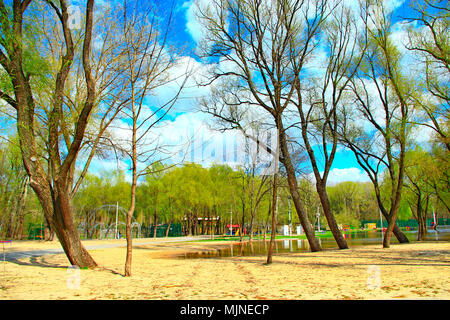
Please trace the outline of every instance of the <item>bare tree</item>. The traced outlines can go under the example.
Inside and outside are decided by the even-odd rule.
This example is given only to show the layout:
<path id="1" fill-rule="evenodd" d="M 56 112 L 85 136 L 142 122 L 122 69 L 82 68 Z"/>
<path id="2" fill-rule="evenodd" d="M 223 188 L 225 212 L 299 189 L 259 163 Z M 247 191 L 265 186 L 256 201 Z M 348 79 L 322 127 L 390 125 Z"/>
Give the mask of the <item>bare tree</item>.
<path id="1" fill-rule="evenodd" d="M 122 12 L 123 51 L 127 61 L 127 65 L 123 75 L 127 79 L 126 86 L 126 91 L 130 98 L 125 108 L 121 109 L 121 117 L 130 124 L 129 130 L 131 138 L 124 142 L 128 145 L 124 149 L 131 162 L 132 179 L 130 196 L 131 200 L 127 215 L 126 227 L 127 251 L 125 266 L 125 276 L 131 276 L 132 248 L 131 221 L 135 210 L 137 181 L 142 176 L 153 172 L 150 167 L 154 163 L 159 162 L 171 156 L 164 153 L 163 147 L 158 140 L 159 137 L 150 137 L 149 133 L 161 122 L 171 109 L 177 100 L 186 82 L 188 75 L 189 66 L 185 66 L 186 70 L 182 75 L 175 76 L 175 68 L 179 66 L 176 56 L 177 52 L 170 48 L 167 42 L 167 37 L 172 20 L 173 7 L 165 24 L 158 16 L 157 8 L 152 4 L 142 1 L 137 1 L 130 5 L 125 0 Z M 172 97 L 167 101 L 159 102 L 158 106 L 151 108 L 146 99 L 158 89 L 175 82 L 181 79 L 181 83 Z M 164 166 L 161 170 L 168 169 Z"/>
<path id="2" fill-rule="evenodd" d="M 412 24 L 416 24 L 415 28 L 409 29 L 409 42 L 406 47 L 418 56 L 424 69 L 424 73 L 425 79 L 423 79 L 425 91 L 418 91 L 415 96 L 415 100 L 422 112 L 429 121 L 424 121 L 420 118 L 417 122 L 419 125 L 426 126 L 434 130 L 440 140 L 450 152 L 449 123 L 448 109 L 450 101 L 450 90 L 448 84 L 450 76 L 449 14 L 450 10 L 446 1 L 427 0 L 422 1 L 414 1 L 412 4 L 412 13 L 405 19 Z M 435 99 L 430 99 L 428 93 Z"/>
<path id="3" fill-rule="evenodd" d="M 367 18 L 364 21 L 367 33 L 367 49 L 364 55 L 364 67 L 360 67 L 355 78 L 351 81 L 351 86 L 357 108 L 343 108 L 340 136 L 341 142 L 353 151 L 360 166 L 365 170 L 373 184 L 380 210 L 388 221 L 388 225 L 383 242 L 383 247 L 388 248 L 393 231 L 400 242 L 409 242 L 396 225 L 396 221 L 401 199 L 405 169 L 405 158 L 409 129 L 408 123 L 413 105 L 412 99 L 413 91 L 413 86 L 409 86 L 407 78 L 402 72 L 399 65 L 400 56 L 390 38 L 391 28 L 391 18 L 381 0 L 374 3 L 367 2 L 362 4 L 362 10 Z M 382 201 L 380 191 L 380 177 L 385 168 L 389 176 L 390 186 L 390 209 L 386 208 Z"/>
<path id="4" fill-rule="evenodd" d="M 111 6 L 103 6 L 101 12 L 97 12 L 93 25 L 93 46 L 91 50 L 92 76 L 96 86 L 95 103 L 90 115 L 77 160 L 71 167 L 69 177 L 71 188 L 70 194 L 72 199 L 87 173 L 91 163 L 95 157 L 105 158 L 111 149 L 117 148 L 108 129 L 121 110 L 130 98 L 125 95 L 125 81 L 122 75 L 126 68 L 124 56 L 120 51 L 121 39 L 116 17 Z M 71 71 L 68 75 L 64 89 L 64 106 L 63 110 L 65 117 L 61 120 L 60 139 L 64 144 L 69 149 L 73 132 L 69 119 L 76 118 L 83 105 L 87 92 L 87 88 L 84 77 L 82 60 L 76 58 L 82 44 L 84 33 L 73 30 L 75 59 Z M 35 22 L 39 29 L 40 42 L 45 44 L 46 52 L 52 81 L 56 81 L 58 70 L 58 65 L 50 62 L 64 55 L 64 48 L 59 45 L 63 41 L 64 36 L 60 31 L 52 16 L 41 14 Z M 51 110 L 52 95 L 50 91 L 45 89 L 35 91 L 35 100 L 43 114 L 38 114 L 40 127 L 38 131 L 40 140 L 44 141 L 43 149 L 48 149 L 48 145 L 45 143 L 46 135 L 44 128 L 48 126 Z M 40 5 L 38 10 L 45 10 L 44 5 Z"/>
<path id="5" fill-rule="evenodd" d="M 286 136 L 291 124 L 285 127 L 283 116 L 295 92 L 293 70 L 290 62 L 293 57 L 289 45 L 294 38 L 305 50 L 294 54 L 303 54 L 306 58 L 310 53 L 309 43 L 314 36 L 315 32 L 303 33 L 305 27 L 311 32 L 311 24 L 316 24 L 323 13 L 324 1 L 314 5 L 301 1 L 275 1 L 271 2 L 230 0 L 215 0 L 206 9 L 198 5 L 199 17 L 206 29 L 203 50 L 205 57 L 218 58 L 225 66 L 233 64 L 233 68 L 226 69 L 218 63 L 211 75 L 211 83 L 226 78 L 221 84 L 228 91 L 221 95 L 221 103 L 230 107 L 228 115 L 221 113 L 222 107 L 216 107 L 212 112 L 236 128 L 245 129 L 244 125 L 239 123 L 247 110 L 251 110 L 277 129 L 281 160 L 287 170 L 290 191 L 301 223 L 308 239 L 312 251 L 322 250 L 299 197 L 296 178 L 287 142 Z M 313 19 L 301 19 L 313 13 L 315 12 Z M 276 175 L 274 176 L 274 187 L 276 184 Z M 276 200 L 271 205 L 276 208 Z"/>
<path id="6" fill-rule="evenodd" d="M 358 33 L 355 19 L 350 9 L 346 8 L 343 3 L 336 3 L 322 24 L 321 33 L 324 38 L 326 50 L 328 54 L 322 70 L 323 74 L 308 80 L 302 80 L 302 69 L 305 68 L 304 53 L 296 55 L 291 59 L 297 94 L 293 102 L 297 108 L 300 119 L 300 131 L 309 158 L 316 182 L 316 187 L 324 213 L 331 231 L 340 249 L 347 249 L 348 245 L 339 229 L 332 210 L 326 188 L 328 178 L 335 156 L 338 145 L 337 129 L 339 121 L 339 109 L 344 104 L 349 102 L 345 95 L 349 84 L 361 62 L 363 48 L 358 47 Z M 293 40 L 290 51 L 295 52 L 299 49 Z M 321 148 L 318 153 L 313 150 L 314 141 Z M 319 167 L 320 162 L 325 163 L 322 172 Z M 318 23 L 312 27 L 320 27 L 319 21 Z"/>

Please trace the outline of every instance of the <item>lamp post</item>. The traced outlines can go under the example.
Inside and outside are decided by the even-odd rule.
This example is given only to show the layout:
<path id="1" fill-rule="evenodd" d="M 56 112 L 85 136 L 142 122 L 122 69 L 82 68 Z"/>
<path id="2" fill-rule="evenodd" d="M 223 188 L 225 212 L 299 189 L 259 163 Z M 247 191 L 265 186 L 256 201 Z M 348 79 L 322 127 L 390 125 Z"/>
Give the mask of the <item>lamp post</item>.
<path id="1" fill-rule="evenodd" d="M 118 202 L 117 200 L 116 207 L 116 216 L 115 231 L 115 239 L 119 238 L 118 237 L 118 232 L 117 228 L 118 220 Z"/>
<path id="2" fill-rule="evenodd" d="M 433 210 L 433 214 L 434 224 L 434 228 L 437 232 L 437 222 L 434 207 Z"/>
<path id="3" fill-rule="evenodd" d="M 318 228 L 318 232 L 321 232 L 320 227 L 320 212 L 319 205 L 317 209 L 317 214 Z"/>
<path id="4" fill-rule="evenodd" d="M 230 210 L 230 215 L 231 213 L 230 218 L 230 229 L 229 227 L 230 231 L 230 236 L 232 236 L 232 227 L 233 229 L 232 224 L 232 210 Z"/>
<path id="5" fill-rule="evenodd" d="M 291 232 L 292 228 L 291 213 L 291 197 L 289 194 L 288 198 L 289 210 L 289 236 L 293 235 L 292 234 Z"/>
<path id="6" fill-rule="evenodd" d="M 379 214 L 380 212 L 380 217 L 381 231 L 382 239 L 382 243 L 384 243 L 384 239 L 383 226 L 382 213 L 380 209 Z"/>

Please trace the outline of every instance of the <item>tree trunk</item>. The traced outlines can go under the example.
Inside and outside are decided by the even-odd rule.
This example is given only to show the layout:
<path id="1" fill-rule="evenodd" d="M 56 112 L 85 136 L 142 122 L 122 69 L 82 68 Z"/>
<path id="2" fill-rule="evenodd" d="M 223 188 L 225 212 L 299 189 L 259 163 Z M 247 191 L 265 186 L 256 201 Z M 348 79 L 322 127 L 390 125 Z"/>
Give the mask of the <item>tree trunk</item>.
<path id="1" fill-rule="evenodd" d="M 131 196 L 131 201 L 129 209 L 127 213 L 126 222 L 126 234 L 127 246 L 125 266 L 124 275 L 126 278 L 132 275 L 131 271 L 132 257 L 132 242 L 131 223 L 135 208 L 136 195 L 137 177 L 137 171 L 136 160 L 135 156 L 132 160 L 133 164 L 133 176 L 130 198 Z M 134 142 L 133 147 L 133 153 L 136 154 L 136 147 Z M 133 130 L 133 141 L 135 141 L 135 130 Z"/>
<path id="2" fill-rule="evenodd" d="M 249 241 L 252 241 L 253 239 L 253 234 L 254 224 L 255 214 L 256 212 L 252 210 L 252 212 L 249 228 L 248 232 L 249 236 Z"/>
<path id="3" fill-rule="evenodd" d="M 201 234 L 204 235 L 205 235 L 205 212 L 203 212 L 202 219 L 201 230 Z"/>
<path id="4" fill-rule="evenodd" d="M 418 236 L 417 240 L 420 241 L 424 241 L 426 236 L 427 231 L 426 220 L 426 214 L 424 214 L 424 210 L 422 204 L 422 197 L 418 194 L 417 201 L 417 216 L 416 214 L 418 225 Z"/>
<path id="5" fill-rule="evenodd" d="M 278 174 L 276 171 L 274 174 L 273 186 L 272 203 L 272 209 L 271 207 L 272 215 L 272 227 L 271 238 L 269 247 L 268 251 L 267 260 L 266 264 L 271 264 L 272 262 L 273 250 L 275 242 L 276 231 L 277 219 L 277 200 L 278 178 Z M 278 160 L 274 161 L 278 164 Z"/>
<path id="6" fill-rule="evenodd" d="M 186 232 L 187 236 L 191 236 L 192 235 L 192 231 L 191 216 L 190 212 L 187 212 L 186 217 Z"/>
<path id="7" fill-rule="evenodd" d="M 240 233 L 240 242 L 244 241 L 243 240 L 244 234 L 245 215 L 245 206 L 244 204 L 243 209 L 241 222 L 241 226 L 239 227 Z"/>
<path id="8" fill-rule="evenodd" d="M 337 223 L 333 214 L 331 210 L 331 207 L 328 195 L 326 191 L 326 186 L 320 181 L 316 181 L 316 188 L 322 205 L 323 211 L 334 238 L 338 245 L 339 249 L 349 249 L 346 241 L 338 227 Z"/>
<path id="9" fill-rule="evenodd" d="M 264 226 L 263 239 L 264 243 L 266 241 L 266 237 L 269 221 L 270 215 L 271 217 L 271 212 L 272 208 L 271 205 L 271 201 L 269 197 L 269 200 L 268 213 Z"/>
<path id="10" fill-rule="evenodd" d="M 171 224 L 171 220 L 169 220 L 168 225 L 166 231 L 165 237 L 167 238 L 170 231 Z"/>
<path id="11" fill-rule="evenodd" d="M 85 248 L 82 243 L 79 236 L 78 231 L 73 221 L 71 211 L 70 200 L 67 198 L 56 197 L 54 205 L 54 210 L 53 219 L 48 219 L 50 223 L 51 228 L 57 236 L 71 264 L 81 268 L 88 267 L 97 267 L 96 263 Z"/>
<path id="12" fill-rule="evenodd" d="M 25 213 L 25 208 L 28 190 L 28 182 L 29 180 L 27 176 L 23 182 L 23 190 L 19 199 L 18 209 L 16 223 L 14 235 L 15 240 L 16 239 L 21 240 L 23 231 L 23 225 Z"/>
<path id="13" fill-rule="evenodd" d="M 125 265 L 124 276 L 127 277 L 131 276 L 132 252 L 132 242 L 131 223 L 135 208 L 136 197 L 137 177 L 137 117 L 135 90 L 135 85 L 132 79 L 131 86 L 131 102 L 132 120 L 133 124 L 132 129 L 131 153 L 132 171 L 132 179 L 130 197 L 130 206 L 127 213 L 126 222 L 126 232 L 127 248 Z M 134 76 L 133 71 L 131 71 L 131 80 Z M 156 207 L 155 209 L 155 220 L 156 218 Z M 155 230 L 156 232 L 156 225 Z"/>
<path id="14" fill-rule="evenodd" d="M 30 185 L 35 192 L 43 209 L 45 218 L 48 222 L 58 238 L 65 253 L 71 265 L 75 265 L 81 268 L 88 267 L 92 268 L 98 266 L 83 245 L 81 241 L 75 224 L 73 220 L 71 201 L 67 191 L 62 184 L 55 184 L 52 191 L 47 183 L 36 178 L 30 178 Z"/>
<path id="15" fill-rule="evenodd" d="M 379 190 L 378 186 L 374 185 L 378 206 L 384 218 L 387 220 L 389 219 L 389 214 L 385 208 L 381 200 L 380 190 Z M 399 243 L 409 243 L 409 241 L 405 234 L 403 233 L 399 227 L 395 224 L 393 230 L 393 232 L 397 239 L 398 239 Z"/>
<path id="16" fill-rule="evenodd" d="M 131 227 L 131 223 L 132 217 L 134 210 L 134 204 L 132 209 L 131 207 L 130 209 L 127 213 L 126 228 L 127 250 L 126 254 L 125 271 L 125 277 L 131 276 L 132 253 L 132 242 Z"/>
<path id="17" fill-rule="evenodd" d="M 16 238 L 17 240 L 21 240 L 22 239 L 23 231 L 24 215 L 25 214 L 22 214 L 19 219 L 17 229 L 17 233 Z"/>
<path id="18" fill-rule="evenodd" d="M 321 251 L 321 247 L 319 241 L 315 236 L 315 232 L 313 227 L 307 215 L 300 198 L 298 191 L 298 186 L 294 168 L 293 167 L 286 139 L 286 135 L 282 126 L 281 125 L 280 134 L 280 144 L 281 152 L 283 159 L 283 163 L 286 170 L 289 188 L 296 211 L 306 236 L 312 252 Z"/>
<path id="19" fill-rule="evenodd" d="M 198 235 L 198 212 L 197 209 L 194 217 L 193 215 L 193 235 L 196 236 Z"/>
<path id="20" fill-rule="evenodd" d="M 135 208 L 136 197 L 137 175 L 136 138 L 136 125 L 137 124 L 133 123 L 133 138 L 132 136 L 133 141 L 132 150 L 133 154 L 132 161 L 132 181 L 130 197 L 131 198 L 130 205 L 126 218 L 126 236 L 127 246 L 124 276 L 128 277 L 132 275 L 131 271 L 132 257 L 132 242 L 131 223 Z"/>
<path id="21" fill-rule="evenodd" d="M 253 165 L 252 172 L 252 180 L 250 196 L 250 214 L 251 214 L 250 218 L 249 231 L 248 229 L 249 237 L 249 238 L 250 243 L 253 239 L 253 228 L 254 220 L 256 212 L 256 208 L 255 210 L 256 205 L 254 199 L 254 194 L 255 174 L 255 169 Z M 257 146 L 258 148 L 258 152 L 259 150 L 259 146 Z"/>
<path id="22" fill-rule="evenodd" d="M 153 238 L 156 238 L 157 232 L 157 210 L 155 206 L 154 215 L 154 229 Z"/>
<path id="23" fill-rule="evenodd" d="M 393 231 L 396 225 L 396 222 L 400 205 L 401 197 L 401 192 L 402 182 L 399 182 L 399 185 L 395 194 L 395 200 L 391 206 L 391 208 L 388 219 L 388 226 L 384 236 L 383 244 L 383 248 L 389 248 L 390 246 L 390 242 Z M 401 177 L 400 175 L 399 179 L 403 179 L 402 175 Z"/>
<path id="24" fill-rule="evenodd" d="M 328 225 L 339 248 L 342 249 L 349 249 L 345 239 L 340 231 L 332 211 L 328 195 L 326 191 L 326 187 L 327 179 L 335 154 L 337 143 L 336 136 L 334 132 L 333 147 L 330 155 L 325 157 L 325 167 L 323 173 L 320 173 L 314 152 L 309 141 L 307 126 L 308 124 L 304 117 L 302 110 L 299 108 L 301 119 L 302 130 L 301 130 L 303 139 L 314 174 L 316 181 L 316 189 L 320 199 L 324 214 L 327 220 Z M 324 149 L 326 149 L 326 143 L 324 143 Z M 325 131 L 321 134 L 325 135 Z M 347 216 L 347 209 L 345 213 Z M 323 137 L 323 138 L 325 142 L 325 137 Z M 346 203 L 344 208 L 346 209 Z"/>
<path id="25" fill-rule="evenodd" d="M 390 248 L 391 237 L 392 237 L 394 227 L 395 227 L 398 214 L 398 208 L 392 208 L 388 218 L 387 217 L 388 225 L 388 226 L 384 234 L 383 244 L 383 248 Z"/>
<path id="26" fill-rule="evenodd" d="M 50 241 L 51 235 L 51 228 L 47 220 L 48 219 L 45 219 L 44 228 L 44 239 L 42 240 L 46 241 Z"/>
<path id="27" fill-rule="evenodd" d="M 222 232 L 222 230 L 220 230 L 222 223 L 221 225 L 221 220 L 219 216 L 217 222 L 216 220 L 215 229 L 216 230 L 215 233 L 217 234 L 221 234 Z"/>

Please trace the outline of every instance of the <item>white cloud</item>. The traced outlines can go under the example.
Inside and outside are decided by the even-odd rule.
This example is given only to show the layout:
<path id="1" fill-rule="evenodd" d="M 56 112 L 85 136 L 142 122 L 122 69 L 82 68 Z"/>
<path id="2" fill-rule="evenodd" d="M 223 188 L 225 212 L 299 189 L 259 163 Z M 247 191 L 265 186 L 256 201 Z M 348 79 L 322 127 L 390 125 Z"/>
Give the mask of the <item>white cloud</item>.
<path id="1" fill-rule="evenodd" d="M 213 85 L 206 85 L 210 71 L 215 65 L 205 64 L 199 62 L 193 58 L 188 56 L 179 56 L 176 63 L 167 72 L 166 84 L 153 89 L 150 95 L 146 96 L 146 102 L 150 105 L 157 107 L 166 104 L 179 94 L 177 100 L 172 108 L 172 112 L 189 112 L 198 111 L 197 105 L 198 99 L 209 95 L 210 89 Z M 183 85 L 183 88 L 180 93 L 178 92 Z"/>
<path id="2" fill-rule="evenodd" d="M 173 121 L 168 120 L 162 123 L 159 133 L 161 138 L 168 143 L 179 146 L 171 160 L 172 162 L 181 161 L 199 163 L 206 167 L 214 163 L 225 164 L 232 166 L 242 165 L 245 161 L 246 153 L 243 135 L 239 130 L 231 130 L 223 132 L 214 129 L 213 119 L 203 114 L 197 113 L 186 113 L 179 116 Z M 260 153 L 260 163 L 266 161 L 268 157 Z M 276 143 L 272 139 L 269 143 Z M 266 131 L 265 138 L 269 136 Z"/>
<path id="3" fill-rule="evenodd" d="M 205 114 L 196 112 L 188 112 L 180 115 L 174 119 L 163 120 L 148 132 L 141 146 L 139 151 L 143 153 L 146 149 L 150 155 L 154 149 L 158 147 L 159 151 L 152 158 L 153 161 L 163 159 L 165 163 L 174 164 L 188 162 L 195 162 L 207 167 L 214 163 L 218 163 L 227 164 L 231 166 L 241 164 L 244 151 L 242 147 L 242 134 L 236 130 L 222 132 L 213 129 L 214 125 L 209 125 L 212 119 Z M 115 124 L 111 131 L 114 141 L 121 144 L 124 148 L 129 148 L 131 137 L 131 130 L 126 122 L 118 120 Z M 145 167 L 145 163 L 138 163 L 141 169 Z"/>
<path id="4" fill-rule="evenodd" d="M 390 13 L 398 9 L 405 1 L 406 0 L 385 0 L 383 1 L 387 12 Z"/>
<path id="5" fill-rule="evenodd" d="M 334 185 L 343 182 L 347 181 L 362 182 L 366 182 L 370 181 L 369 178 L 365 172 L 358 168 L 354 167 L 349 167 L 351 168 L 342 168 L 344 169 L 335 168 L 330 171 L 328 178 L 328 185 Z"/>
<path id="6" fill-rule="evenodd" d="M 198 20 L 197 15 L 199 5 L 202 8 L 206 8 L 211 2 L 207 0 L 190 0 L 192 1 L 187 1 L 182 5 L 186 8 L 186 19 L 187 21 L 186 26 L 186 30 L 197 44 L 198 45 L 201 41 L 203 37 L 205 32 L 204 28 Z"/>
<path id="7" fill-rule="evenodd" d="M 366 182 L 370 181 L 368 176 L 362 169 L 354 167 L 350 167 L 348 168 L 335 168 L 330 170 L 327 181 L 327 186 L 332 186 L 338 184 L 342 182 L 350 181 L 357 182 Z M 316 182 L 314 174 L 312 172 L 307 175 L 307 179 L 314 183 Z M 320 172 L 320 175 L 323 176 L 323 172 Z"/>
<path id="8" fill-rule="evenodd" d="M 430 119 L 426 124 L 427 125 L 417 125 L 412 128 L 411 133 L 411 137 L 414 142 L 422 146 L 426 145 L 429 143 L 436 131 L 430 127 L 434 127 L 434 125 Z"/>

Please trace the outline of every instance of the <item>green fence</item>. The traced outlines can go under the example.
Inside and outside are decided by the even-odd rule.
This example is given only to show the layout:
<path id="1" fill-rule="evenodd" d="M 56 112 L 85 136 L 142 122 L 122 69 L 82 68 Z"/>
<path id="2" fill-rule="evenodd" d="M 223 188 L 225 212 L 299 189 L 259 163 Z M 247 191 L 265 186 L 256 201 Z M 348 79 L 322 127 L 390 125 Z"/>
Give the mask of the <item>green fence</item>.
<path id="1" fill-rule="evenodd" d="M 418 222 L 414 219 L 409 219 L 407 220 L 398 220 L 397 219 L 396 224 L 401 228 L 409 227 L 414 229 L 418 227 Z M 361 228 L 362 226 L 363 228 L 366 223 L 376 223 L 378 229 L 379 227 L 380 229 L 380 220 L 362 220 L 361 223 Z M 450 225 L 450 219 L 448 218 L 438 218 L 438 226 L 441 225 Z M 431 219 L 427 219 L 427 226 L 431 226 L 434 222 L 434 218 L 429 218 Z M 387 227 L 388 223 L 386 219 L 383 219 L 383 227 Z"/>
<path id="2" fill-rule="evenodd" d="M 41 224 L 30 224 L 28 227 L 28 240 L 42 240 L 44 236 L 44 227 L 41 226 Z"/>
<path id="3" fill-rule="evenodd" d="M 170 227 L 168 235 L 170 237 L 176 237 L 181 236 L 183 235 L 182 230 L 182 224 L 171 224 Z M 141 233 L 142 237 L 149 238 L 154 237 L 154 226 L 146 227 L 148 226 L 142 226 L 141 229 Z M 166 235 L 167 229 L 169 225 L 168 224 L 164 224 L 162 225 L 158 225 L 156 228 L 156 237 L 165 237 Z"/>

